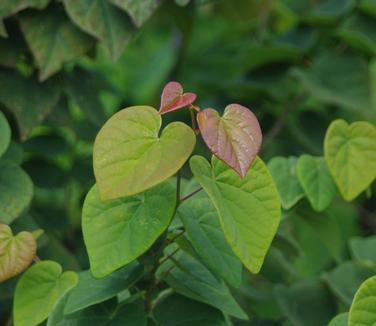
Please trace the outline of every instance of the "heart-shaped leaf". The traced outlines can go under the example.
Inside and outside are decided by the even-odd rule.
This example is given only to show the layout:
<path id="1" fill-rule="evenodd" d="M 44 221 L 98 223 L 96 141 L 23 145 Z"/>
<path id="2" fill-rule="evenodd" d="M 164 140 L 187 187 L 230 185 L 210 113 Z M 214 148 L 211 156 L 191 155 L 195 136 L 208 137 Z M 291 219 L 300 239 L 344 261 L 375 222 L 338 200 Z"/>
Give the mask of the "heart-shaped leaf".
<path id="1" fill-rule="evenodd" d="M 215 109 L 205 109 L 197 114 L 198 125 L 202 136 L 206 144 L 213 154 L 232 168 L 243 178 L 245 177 L 260 148 L 262 141 L 262 134 L 259 123 L 255 115 L 248 109 L 238 104 L 230 104 L 225 109 L 223 116 L 221 118 Z"/>
<path id="2" fill-rule="evenodd" d="M 164 129 L 159 138 L 158 133 L 161 126 L 161 117 L 154 108 L 146 106 L 135 106 L 120 111 L 108 120 L 97 135 L 94 146 L 94 171 L 102 200 L 113 199 L 139 193 L 167 179 L 179 170 L 193 151 L 196 140 L 193 130 L 183 122 L 173 122 Z"/>
<path id="3" fill-rule="evenodd" d="M 62 272 L 62 268 L 58 263 L 51 261 L 42 261 L 29 268 L 21 277 L 17 285 L 15 293 L 13 311 L 14 321 L 16 326 L 26 326 L 37 325 L 46 319 L 54 307 L 59 298 L 76 285 L 78 281 L 78 277 L 76 273 L 71 271 Z"/>
<path id="4" fill-rule="evenodd" d="M 268 163 L 268 167 L 272 175 L 278 189 L 281 199 L 282 203 L 282 207 L 287 210 L 293 207 L 300 199 L 304 197 L 304 193 L 297 176 L 296 168 L 297 158 L 293 156 L 289 157 L 282 157 L 276 156 L 271 159 Z"/>
<path id="5" fill-rule="evenodd" d="M 14 236 L 10 227 L 4 224 L 0 224 L 0 282 L 4 281 L 20 273 L 30 265 L 36 253 L 36 242 L 31 232 L 23 231 Z"/>
<path id="6" fill-rule="evenodd" d="M 168 226 L 171 219 L 174 213 L 176 202 L 176 196 L 175 189 L 168 180 L 151 189 L 143 193 L 136 195 L 108 201 L 101 201 L 96 185 L 92 187 L 87 196 L 84 203 L 82 217 L 82 225 L 84 238 L 90 261 L 91 271 L 95 277 L 103 277 L 136 259 L 147 250 L 164 231 Z"/>
<path id="7" fill-rule="evenodd" d="M 362 283 L 362 284 L 356 293 L 351 306 L 349 313 L 349 326 L 368 325 L 375 325 L 376 321 L 376 276 L 373 276 Z"/>
<path id="8" fill-rule="evenodd" d="M 162 114 L 169 112 L 174 111 L 187 106 L 193 103 L 197 97 L 195 93 L 183 93 L 183 88 L 181 84 L 177 82 L 173 81 L 168 83 L 167 83 L 163 90 L 161 97 L 161 101 L 159 113 Z"/>
<path id="9" fill-rule="evenodd" d="M 222 228 L 226 238 L 234 252 L 251 272 L 256 273 L 260 270 L 266 254 L 278 227 L 281 213 L 281 206 L 279 194 L 268 170 L 261 158 L 256 158 L 251 168 L 243 179 L 236 173 L 221 161 L 213 157 L 211 166 L 205 158 L 198 156 L 193 156 L 190 161 L 190 166 L 194 176 L 203 187 L 209 196 L 217 210 Z"/>
<path id="10" fill-rule="evenodd" d="M 325 161 L 323 157 L 314 157 L 310 155 L 303 155 L 298 159 L 297 166 L 297 174 L 301 185 L 312 207 L 316 211 L 321 212 L 327 208 L 333 200 L 337 193 L 337 188 L 330 174 Z"/>
<path id="11" fill-rule="evenodd" d="M 355 122 L 349 125 L 346 121 L 340 119 L 332 122 L 327 131 L 325 138 L 324 145 L 325 159 L 328 165 L 329 170 L 343 197 L 346 201 L 350 201 L 355 198 L 371 184 L 376 175 L 376 129 L 372 124 L 363 121 L 359 122 Z"/>

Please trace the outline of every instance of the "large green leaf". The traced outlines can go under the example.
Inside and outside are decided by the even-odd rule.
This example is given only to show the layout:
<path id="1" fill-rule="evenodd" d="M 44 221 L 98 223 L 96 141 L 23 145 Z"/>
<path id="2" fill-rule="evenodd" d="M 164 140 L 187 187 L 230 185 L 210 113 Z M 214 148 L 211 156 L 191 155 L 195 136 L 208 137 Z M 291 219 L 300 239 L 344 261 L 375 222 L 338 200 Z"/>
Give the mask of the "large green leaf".
<path id="1" fill-rule="evenodd" d="M 371 98 L 371 94 L 369 86 L 370 80 L 369 81 L 368 65 L 363 57 L 353 54 L 343 54 L 323 53 L 318 56 L 307 70 L 295 70 L 294 73 L 300 80 L 305 88 L 317 99 L 325 103 L 337 105 L 343 108 L 359 112 L 363 116 L 368 117 L 372 110 Z"/>
<path id="2" fill-rule="evenodd" d="M 142 266 L 136 262 L 132 262 L 104 278 L 100 279 L 96 279 L 92 276 L 90 271 L 86 271 L 78 273 L 79 279 L 77 286 L 69 293 L 64 309 L 64 314 L 69 314 L 104 301 L 115 296 L 121 291 L 126 289 L 142 276 L 143 272 Z"/>
<path id="3" fill-rule="evenodd" d="M 115 61 L 120 56 L 125 46 L 129 41 L 134 29 L 126 14 L 112 4 L 107 0 L 64 0 L 63 2 L 66 10 L 74 23 L 84 31 L 95 37 L 106 45 L 112 57 Z"/>
<path id="4" fill-rule="evenodd" d="M 109 0 L 114 4 L 127 12 L 131 16 L 132 20 L 137 27 L 141 27 L 150 17 L 158 7 L 161 1 L 159 0 L 143 0 L 142 2 L 138 0 Z"/>
<path id="5" fill-rule="evenodd" d="M 326 282 L 335 295 L 348 307 L 350 306 L 354 296 L 361 283 L 374 274 L 371 270 L 359 266 L 351 261 L 348 261 L 337 266 L 336 268 L 329 272 L 324 273 L 323 278 Z"/>
<path id="6" fill-rule="evenodd" d="M 159 137 L 158 133 L 161 126 L 161 117 L 154 108 L 147 106 L 133 106 L 120 111 L 109 119 L 97 135 L 94 146 L 94 170 L 100 195 L 103 200 L 132 195 L 143 191 L 165 180 L 177 172 L 186 161 L 193 150 L 195 145 L 195 135 L 192 129 L 182 122 L 175 122 L 168 124 Z"/>
<path id="7" fill-rule="evenodd" d="M 292 156 L 287 158 L 283 157 L 275 157 L 271 159 L 268 163 L 268 167 L 273 178 L 275 182 L 281 198 L 282 206 L 285 209 L 289 209 L 295 205 L 300 199 L 304 197 L 304 193 L 297 176 L 297 158 Z"/>
<path id="8" fill-rule="evenodd" d="M 348 326 L 348 312 L 339 314 L 332 319 L 329 323 L 328 326 Z"/>
<path id="9" fill-rule="evenodd" d="M 193 325 L 198 326 L 223 326 L 227 325 L 223 315 L 220 311 L 208 305 L 187 298 L 177 294 L 173 294 L 163 299 L 153 310 L 153 314 L 158 322 L 162 325 L 167 326 L 191 326 Z"/>
<path id="10" fill-rule="evenodd" d="M 173 254 L 176 246 L 166 247 L 165 253 L 172 256 L 169 260 L 165 261 L 159 268 L 157 272 L 157 277 L 164 280 L 177 292 L 192 299 L 206 303 L 215 307 L 232 316 L 242 319 L 247 319 L 248 317 L 237 303 L 228 288 L 223 281 L 214 276 L 203 264 L 184 251 L 180 250 Z"/>
<path id="11" fill-rule="evenodd" d="M 337 185 L 343 197 L 346 201 L 350 201 L 355 198 L 371 184 L 376 175 L 376 128 L 368 122 L 355 122 L 349 125 L 345 120 L 334 120 L 328 128 L 325 138 L 324 145 L 325 159 L 328 165 L 329 170 Z"/>
<path id="12" fill-rule="evenodd" d="M 21 214 L 27 207 L 30 203 L 33 195 L 33 185 L 28 175 L 17 165 L 12 162 L 3 160 L 5 161 L 0 161 L 0 222 L 9 224 Z"/>
<path id="13" fill-rule="evenodd" d="M 349 313 L 349 319 L 348 326 L 370 325 L 374 325 L 376 322 L 376 276 L 373 276 L 365 281 L 360 287 L 356 293 L 351 306 Z"/>
<path id="14" fill-rule="evenodd" d="M 92 46 L 92 42 L 91 38 L 84 34 L 74 26 L 64 14 L 64 12 L 52 8 L 39 12 L 26 13 L 20 16 L 20 22 L 22 31 L 40 70 L 39 76 L 40 80 L 44 80 L 61 69 L 63 63 L 73 61 L 82 55 Z"/>
<path id="15" fill-rule="evenodd" d="M 11 137 L 11 132 L 10 127 L 3 113 L 0 110 L 0 157 L 4 154 L 8 147 L 10 143 Z"/>
<path id="16" fill-rule="evenodd" d="M 193 156 L 190 161 L 190 166 L 195 178 L 203 187 L 208 194 L 218 212 L 220 222 L 226 238 L 234 252 L 251 272 L 257 273 L 260 269 L 268 249 L 275 234 L 280 220 L 280 199 L 272 178 L 266 166 L 260 158 L 256 159 L 244 179 L 241 179 L 237 173 L 213 156 L 211 166 L 205 158 L 198 156 Z"/>
<path id="17" fill-rule="evenodd" d="M 301 185 L 312 207 L 316 211 L 321 212 L 327 208 L 333 200 L 337 192 L 336 186 L 329 172 L 325 161 L 323 157 L 315 157 L 305 154 L 298 158 L 297 169 L 297 174 Z"/>
<path id="18" fill-rule="evenodd" d="M 101 201 L 96 185 L 89 192 L 84 203 L 82 217 L 82 225 L 84 238 L 89 256 L 92 274 L 96 277 L 102 277 L 131 262 L 145 252 L 155 241 L 167 227 L 174 213 L 175 205 L 175 188 L 167 181 L 141 194 L 109 201 Z"/>
<path id="19" fill-rule="evenodd" d="M 111 299 L 107 301 L 70 314 L 65 314 L 65 307 L 69 294 L 69 293 L 59 300 L 48 319 L 47 326 L 108 326 L 147 326 L 147 316 L 145 312 L 143 302 L 139 301 L 127 304 L 117 305 L 117 299 Z"/>
<path id="20" fill-rule="evenodd" d="M 239 287 L 242 279 L 242 264 L 234 254 L 232 250 L 226 241 L 220 226 L 218 214 L 210 200 L 204 193 L 201 193 L 199 198 L 194 197 L 181 205 L 178 210 L 178 214 L 183 223 L 189 238 L 195 250 L 205 264 L 216 274 L 235 287 Z"/>
<path id="21" fill-rule="evenodd" d="M 41 123 L 58 101 L 60 90 L 56 81 L 48 81 L 43 83 L 39 83 L 36 78 L 32 77 L 27 78 L 15 72 L 10 72 L 0 71 L 0 103 L 11 112 L 13 113 L 16 118 L 22 140 L 26 139 L 33 128 Z"/>
<path id="22" fill-rule="evenodd" d="M 78 281 L 77 274 L 71 271 L 63 272 L 61 267 L 58 263 L 51 261 L 43 261 L 34 265 L 25 272 L 20 279 L 17 285 L 15 293 L 13 310 L 14 322 L 16 326 L 32 326 L 37 325 L 46 319 L 54 307 L 59 298 L 76 285 Z"/>
<path id="23" fill-rule="evenodd" d="M 285 318 L 294 326 L 326 326 L 336 310 L 335 304 L 325 286 L 317 280 L 308 280 L 304 281 L 298 282 L 289 287 L 282 285 L 277 285 L 275 289 L 275 294 L 279 305 L 284 314 Z"/>
<path id="24" fill-rule="evenodd" d="M 30 265 L 35 255 L 36 249 L 36 242 L 33 236 L 30 232 L 23 231 L 14 236 L 10 227 L 4 224 L 0 224 L 0 283 L 20 273 Z"/>

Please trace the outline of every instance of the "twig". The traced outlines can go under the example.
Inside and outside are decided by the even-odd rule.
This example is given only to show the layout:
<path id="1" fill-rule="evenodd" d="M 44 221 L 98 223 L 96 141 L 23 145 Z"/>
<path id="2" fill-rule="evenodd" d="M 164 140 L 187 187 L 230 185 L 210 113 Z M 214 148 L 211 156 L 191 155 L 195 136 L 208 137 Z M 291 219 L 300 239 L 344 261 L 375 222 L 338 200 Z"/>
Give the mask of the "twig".
<path id="1" fill-rule="evenodd" d="M 180 203 L 188 199 L 196 194 L 202 190 L 204 189 L 201 187 L 198 189 L 197 189 L 191 193 L 186 196 L 181 198 L 180 201 Z"/>

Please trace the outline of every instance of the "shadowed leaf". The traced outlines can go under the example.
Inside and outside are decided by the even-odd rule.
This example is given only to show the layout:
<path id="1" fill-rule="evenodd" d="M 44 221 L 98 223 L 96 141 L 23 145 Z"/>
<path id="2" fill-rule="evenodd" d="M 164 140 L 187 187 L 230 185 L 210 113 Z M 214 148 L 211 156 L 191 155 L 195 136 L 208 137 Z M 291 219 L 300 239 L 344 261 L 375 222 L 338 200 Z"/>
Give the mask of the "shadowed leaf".
<path id="1" fill-rule="evenodd" d="M 0 157 L 5 153 L 10 143 L 11 137 L 11 132 L 10 127 L 7 120 L 2 112 L 0 110 Z"/>

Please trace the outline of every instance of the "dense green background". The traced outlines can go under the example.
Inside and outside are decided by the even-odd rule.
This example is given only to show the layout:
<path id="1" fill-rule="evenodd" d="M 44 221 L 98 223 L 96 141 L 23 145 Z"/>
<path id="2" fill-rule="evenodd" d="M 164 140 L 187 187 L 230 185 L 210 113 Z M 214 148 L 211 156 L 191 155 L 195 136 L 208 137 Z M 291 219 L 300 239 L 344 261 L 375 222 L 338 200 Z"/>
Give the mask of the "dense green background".
<path id="1" fill-rule="evenodd" d="M 162 1 L 130 1 L 133 5 L 120 5 L 127 2 L 112 0 L 97 0 L 87 15 L 88 0 L 0 0 L 0 108 L 11 127 L 12 141 L 2 159 L 10 160 L 27 172 L 34 184 L 31 206 L 22 212 L 15 209 L 12 220 L 0 210 L 0 221 L 10 223 L 14 231 L 44 229 L 46 234 L 38 241 L 40 258 L 56 260 L 66 269 L 79 270 L 88 269 L 88 260 L 81 233 L 81 210 L 83 199 L 94 182 L 91 157 L 93 140 L 97 132 L 106 119 L 119 109 L 131 105 L 143 104 L 158 107 L 161 90 L 167 81 L 175 79 L 184 85 L 185 90 L 195 92 L 199 95 L 197 104 L 202 108 L 211 107 L 221 112 L 228 103 L 240 103 L 252 109 L 259 119 L 264 135 L 261 157 L 266 161 L 277 155 L 286 156 L 303 154 L 322 155 L 325 131 L 332 120 L 342 117 L 349 122 L 364 120 L 376 123 L 376 0 L 284 0 Z M 376 241 L 376 187 L 351 203 L 346 203 L 338 196 L 329 208 L 320 214 L 313 212 L 305 198 L 284 213 L 280 228 L 260 274 L 244 274 L 244 284 L 234 292 L 252 320 L 234 323 L 241 325 L 325 325 L 337 313 L 348 310 L 355 291 L 364 280 L 376 271 L 375 245 Z M 17 277 L 0 285 L 0 325 L 8 321 Z M 13 177 L 5 163 L 0 163 L 0 202 L 6 195 L 3 181 Z M 188 112 L 181 111 L 165 115 L 164 123 L 175 119 L 189 122 Z M 6 131 L 0 118 L 0 145 Z M 200 143 L 195 153 L 209 156 Z M 19 179 L 23 171 L 13 167 L 13 172 Z M 184 177 L 191 177 L 186 169 Z M 24 195 L 31 198 L 31 190 Z"/>

